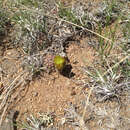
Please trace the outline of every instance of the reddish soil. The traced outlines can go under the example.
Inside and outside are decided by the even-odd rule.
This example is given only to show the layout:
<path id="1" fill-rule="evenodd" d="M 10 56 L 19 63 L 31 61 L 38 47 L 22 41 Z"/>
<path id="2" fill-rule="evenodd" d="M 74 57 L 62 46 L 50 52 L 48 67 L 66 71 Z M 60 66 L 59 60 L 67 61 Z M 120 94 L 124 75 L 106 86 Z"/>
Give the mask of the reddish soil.
<path id="1" fill-rule="evenodd" d="M 81 66 L 91 66 L 93 63 L 95 57 L 94 56 L 94 50 L 90 47 L 89 47 L 84 38 L 81 42 L 81 46 L 79 46 L 74 43 L 70 44 L 70 45 L 67 49 L 67 54 L 69 59 L 72 66 L 72 71 L 75 75 L 71 79 L 61 75 L 60 74 L 58 78 L 58 74 L 56 72 L 49 75 L 44 75 L 46 76 L 38 78 L 34 81 L 31 81 L 31 82 L 26 90 L 26 94 L 25 95 L 16 105 L 15 110 L 19 111 L 20 113 L 18 119 L 25 119 L 27 115 L 32 113 L 36 116 L 38 112 L 45 112 L 49 113 L 54 112 L 56 116 L 56 120 L 60 120 L 62 116 L 63 118 L 65 108 L 69 107 L 69 104 L 76 104 L 82 100 L 84 99 L 84 95 L 82 93 L 82 86 L 79 85 L 74 82 L 79 80 L 83 81 L 81 80 L 87 76 L 83 74 L 81 70 L 80 71 Z"/>
<path id="2" fill-rule="evenodd" d="M 33 116 L 38 116 L 38 113 L 54 113 L 55 117 L 55 127 L 64 118 L 65 110 L 65 109 L 69 108 L 70 104 L 73 104 L 79 106 L 81 105 L 81 102 L 86 100 L 86 95 L 88 92 L 89 88 L 85 88 L 81 85 L 85 80 L 89 81 L 89 77 L 82 71 L 82 67 L 90 67 L 94 66 L 95 60 L 97 60 L 96 52 L 92 47 L 88 45 L 88 40 L 89 39 L 85 38 L 80 41 L 80 44 L 74 43 L 70 43 L 66 49 L 67 56 L 69 60 L 69 61 L 68 65 L 71 69 L 72 67 L 70 75 L 62 75 L 57 73 L 59 72 L 53 72 L 50 74 L 45 73 L 44 76 L 38 76 L 27 85 L 26 85 L 24 89 L 21 88 L 24 86 L 19 86 L 16 90 L 11 96 L 15 98 L 16 96 L 16 102 L 12 102 L 13 106 L 11 109 L 13 109 L 19 112 L 19 114 L 17 120 L 20 121 L 25 121 L 27 117 L 31 114 L 35 115 Z M 2 76 L 0 74 L 1 82 L 2 81 L 4 81 L 4 83 L 0 82 L 0 88 L 7 86 L 14 81 L 14 80 L 17 76 L 22 70 L 18 70 L 20 62 L 18 57 L 22 57 L 24 54 L 20 51 L 22 50 L 12 49 L 8 49 L 1 53 L 1 50 L 0 53 L 0 69 L 1 67 L 5 70 L 4 73 L 6 75 Z M 110 106 L 110 110 L 119 105 L 117 102 L 104 102 L 106 103 L 98 104 L 98 103 L 93 107 L 97 108 L 97 110 L 104 107 L 105 106 Z M 127 106 L 127 100 L 120 112 L 121 116 L 123 117 L 123 116 L 129 119 L 129 109 L 128 111 L 129 106 Z M 100 125 L 99 123 L 97 126 L 98 119 L 97 117 L 94 121 L 94 118 L 90 123 L 88 118 L 87 124 L 92 130 L 99 130 L 101 127 L 99 129 L 96 127 Z M 61 0 L 67 5 L 65 6 L 68 6 L 74 2 L 76 1 L 73 0 L 67 0 L 67 3 L 65 0 Z M 66 125 L 68 126 L 61 126 L 63 127 L 58 129 L 64 130 L 73 129 L 72 126 Z M 89 117 L 89 114 L 94 113 L 88 107 L 85 115 Z M 114 50 L 112 50 L 112 54 L 114 54 L 118 55 L 118 51 L 121 51 L 118 49 Z M 93 0 L 96 4 L 101 1 L 97 0 Z M 83 109 L 82 108 L 82 111 L 78 111 L 81 115 L 83 111 Z M 5 79 L 2 79 L 1 77 L 5 77 Z M 122 103 L 125 99 L 122 99 Z M 87 0 L 85 1 L 88 2 Z M 126 104 L 126 109 L 125 107 Z"/>

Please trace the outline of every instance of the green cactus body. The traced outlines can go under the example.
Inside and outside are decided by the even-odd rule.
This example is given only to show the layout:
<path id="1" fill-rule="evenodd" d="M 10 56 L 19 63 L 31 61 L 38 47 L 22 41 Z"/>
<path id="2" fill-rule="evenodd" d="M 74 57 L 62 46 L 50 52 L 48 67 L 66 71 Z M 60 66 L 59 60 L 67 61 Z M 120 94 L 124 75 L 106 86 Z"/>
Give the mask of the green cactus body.
<path id="1" fill-rule="evenodd" d="M 57 70 L 60 72 L 62 71 L 65 65 L 66 61 L 67 60 L 63 57 L 57 55 L 57 56 L 54 57 L 54 64 Z"/>

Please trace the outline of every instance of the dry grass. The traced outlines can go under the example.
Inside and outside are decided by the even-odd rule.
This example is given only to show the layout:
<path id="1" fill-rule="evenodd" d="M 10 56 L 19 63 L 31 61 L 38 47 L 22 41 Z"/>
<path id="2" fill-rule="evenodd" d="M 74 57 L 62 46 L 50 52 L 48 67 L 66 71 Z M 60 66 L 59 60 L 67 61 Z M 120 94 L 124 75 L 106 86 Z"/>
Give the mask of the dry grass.
<path id="1" fill-rule="evenodd" d="M 23 89 L 27 82 L 32 80 L 34 75 L 41 71 L 49 73 L 54 70 L 53 66 L 52 57 L 49 59 L 47 54 L 54 55 L 58 54 L 61 55 L 65 54 L 66 56 L 65 48 L 67 45 L 66 41 L 81 32 L 90 33 L 86 37 L 92 36 L 96 38 L 98 42 L 98 47 L 101 48 L 103 53 L 99 53 L 97 49 L 97 54 L 101 59 L 100 65 L 104 65 L 102 70 L 100 70 L 104 72 L 100 72 L 99 68 L 94 69 L 94 73 L 87 70 L 85 66 L 84 67 L 83 72 L 88 74 L 91 78 L 90 85 L 91 87 L 87 94 L 86 93 L 87 97 L 85 101 L 85 104 L 82 110 L 83 111 L 81 115 L 77 112 L 73 106 L 70 109 L 66 110 L 69 114 L 69 118 L 68 116 L 65 117 L 65 121 L 63 123 L 69 122 L 68 118 L 72 120 L 72 124 L 83 130 L 88 130 L 89 128 L 86 124 L 86 119 L 87 109 L 89 109 L 91 105 L 91 96 L 95 95 L 97 97 L 96 102 L 104 102 L 113 99 L 115 96 L 121 106 L 122 95 L 127 91 L 129 94 L 129 84 L 130 86 L 129 77 L 129 63 L 130 65 L 129 58 L 130 58 L 128 46 L 129 35 L 129 31 L 127 28 L 129 24 L 129 8 L 125 9 L 120 1 L 112 0 L 110 5 L 108 1 L 103 1 L 104 9 L 94 14 L 89 13 L 87 21 L 84 17 L 86 18 L 85 11 L 83 10 L 82 17 L 78 15 L 72 7 L 74 7 L 75 2 L 69 7 L 63 8 L 61 3 L 51 2 L 53 9 L 45 3 L 40 1 L 35 2 L 33 1 L 27 2 L 23 0 L 22 3 L 17 0 L 13 3 L 7 0 L 2 1 L 2 7 L 6 8 L 10 14 L 11 25 L 14 25 L 14 31 L 12 31 L 13 38 L 10 39 L 13 45 L 22 49 L 23 55 L 21 58 L 23 60 L 21 66 L 23 70 L 15 76 L 11 83 L 9 83 L 5 86 L 3 91 L 0 96 L 0 107 L 1 115 L 0 126 L 12 102 L 15 102 L 11 95 L 19 86 L 23 87 L 19 92 Z M 121 124 L 120 120 L 121 116 L 119 112 L 121 107 L 117 107 L 117 109 L 112 109 L 108 107 L 107 108 L 103 107 L 98 109 L 97 107 L 92 105 L 92 109 L 94 110 L 95 114 L 95 118 L 99 119 L 98 124 L 101 128 L 106 127 L 110 124 L 109 128 L 115 128 L 121 129 Z M 116 33 L 116 27 L 114 31 L 110 30 L 110 35 L 105 35 L 98 33 L 100 28 L 100 32 L 105 28 L 111 25 L 111 22 L 117 21 L 115 20 L 120 20 L 119 25 L 125 21 L 128 25 L 124 26 L 123 30 L 121 33 L 122 38 L 126 39 L 125 43 L 126 43 L 123 47 L 119 44 L 115 44 L 120 42 L 114 39 L 118 37 Z M 41 119 L 36 119 L 32 116 L 27 119 L 31 122 L 31 126 L 28 124 L 27 128 L 32 129 L 38 129 L 40 125 L 45 121 Z M 109 60 L 112 56 L 111 51 L 115 49 L 119 47 L 121 56 L 119 59 L 116 57 Z M 106 43 L 110 45 L 109 53 L 106 57 Z M 94 28 L 91 29 L 87 28 L 89 22 L 94 24 Z M 6 29 L 4 23 L 0 23 L 0 28 Z M 128 67 L 124 70 L 121 64 L 124 64 Z M 2 81 L 3 77 L 1 75 L 1 81 L 4 85 L 6 81 Z M 46 40 L 38 39 L 38 38 L 44 37 Z M 79 5 L 79 10 L 76 10 L 77 13 L 81 9 Z M 102 25 L 100 25 L 100 21 L 102 18 Z M 126 17 L 121 17 L 124 13 Z M 65 10 L 69 8 L 70 12 Z M 121 71 L 117 69 L 117 68 L 123 69 Z M 57 11 L 63 11 L 67 13 L 65 13 Z M 53 16 L 52 12 L 56 12 Z M 122 11 L 118 9 L 121 7 Z M 123 118 L 126 122 L 127 119 Z M 126 5 L 129 5 L 129 1 Z M 46 8 L 49 8 L 47 12 Z M 115 62 L 113 64 L 112 60 Z M 123 73 L 125 70 L 125 74 Z M 106 15 L 103 14 L 106 13 Z"/>

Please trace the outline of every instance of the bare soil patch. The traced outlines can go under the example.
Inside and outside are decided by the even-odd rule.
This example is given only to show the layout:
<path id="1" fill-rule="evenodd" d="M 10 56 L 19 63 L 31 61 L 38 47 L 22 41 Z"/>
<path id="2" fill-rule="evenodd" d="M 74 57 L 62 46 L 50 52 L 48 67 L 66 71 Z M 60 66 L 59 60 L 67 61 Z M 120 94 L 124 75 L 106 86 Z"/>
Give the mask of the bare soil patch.
<path id="1" fill-rule="evenodd" d="M 33 113 L 36 117 L 38 112 L 46 113 L 46 112 L 50 113 L 54 113 L 56 115 L 56 119 L 57 121 L 64 117 L 64 110 L 68 108 L 70 104 L 77 104 L 77 106 L 79 102 L 84 99 L 83 88 L 81 83 L 81 86 L 79 85 L 83 78 L 86 78 L 86 74 L 85 76 L 80 69 L 83 66 L 90 66 L 93 64 L 95 56 L 94 55 L 95 51 L 90 47 L 85 40 L 82 40 L 80 46 L 75 43 L 70 44 L 68 48 L 67 49 L 67 54 L 70 61 L 70 64 L 72 68 L 71 72 L 74 74 L 71 78 L 61 75 L 60 74 L 58 78 L 58 73 L 54 72 L 50 74 L 51 75 L 46 74 L 42 77 L 37 78 L 33 81 L 31 81 L 27 88 L 26 90 L 25 88 L 26 94 L 21 99 L 15 106 L 15 110 L 19 111 L 19 115 L 18 119 L 26 119 L 26 117 L 32 113 Z M 78 84 L 77 80 L 78 81 L 80 82 Z"/>
<path id="2" fill-rule="evenodd" d="M 32 115 L 40 120 L 39 113 L 43 113 L 51 115 L 54 120 L 52 125 L 42 126 L 46 129 L 48 127 L 60 130 L 76 130 L 80 129 L 91 130 L 112 129 L 110 130 L 120 129 L 118 130 L 124 129 L 129 130 L 130 126 L 129 118 L 129 104 L 130 104 L 128 88 L 129 83 L 128 78 L 123 75 L 121 66 L 128 66 L 126 59 L 128 59 L 127 48 L 126 50 L 120 47 L 118 47 L 124 34 L 120 32 L 121 28 L 120 26 L 114 33 L 115 25 L 121 22 L 115 20 L 119 14 L 118 8 L 120 7 L 115 8 L 116 2 L 111 4 L 107 3 L 102 3 L 98 0 L 84 0 L 80 1 L 76 0 L 62 0 L 63 3 L 55 3 L 51 0 L 48 7 L 48 0 L 46 0 L 44 4 L 42 3 L 45 9 L 45 16 L 42 15 L 40 11 L 36 12 L 32 9 L 22 7 L 29 13 L 30 18 L 34 23 L 32 27 L 32 32 L 26 30 L 29 29 L 25 27 L 19 31 L 18 35 L 24 37 L 14 39 L 16 31 L 21 29 L 16 27 L 14 31 L 8 32 L 10 34 L 1 39 L 2 43 L 0 47 L 0 109 L 2 120 L 11 110 L 18 112 L 15 126 L 30 122 L 26 120 Z M 68 62 L 63 69 L 62 73 L 57 73 L 53 60 L 55 55 L 66 55 Z M 38 22 L 34 20 L 35 15 L 39 15 L 38 19 L 40 19 Z M 42 24 L 35 30 L 35 24 Z M 26 35 L 21 34 L 23 30 L 28 32 Z M 43 22 L 45 22 L 46 28 L 42 28 Z M 22 126 L 17 128 L 18 129 L 23 130 Z M 46 30 L 40 31 L 39 27 Z M 8 44 L 15 42 L 12 46 Z M 101 22 L 101 32 L 99 25 Z M 54 13 L 54 17 L 50 15 Z M 37 126 L 39 122 L 35 122 Z M 106 37 L 110 38 L 110 40 L 105 38 Z M 102 11 L 102 5 L 104 8 Z M 48 10 L 50 11 L 48 16 Z M 81 17 L 82 14 L 85 17 Z M 104 99 L 102 101 L 98 99 Z"/>

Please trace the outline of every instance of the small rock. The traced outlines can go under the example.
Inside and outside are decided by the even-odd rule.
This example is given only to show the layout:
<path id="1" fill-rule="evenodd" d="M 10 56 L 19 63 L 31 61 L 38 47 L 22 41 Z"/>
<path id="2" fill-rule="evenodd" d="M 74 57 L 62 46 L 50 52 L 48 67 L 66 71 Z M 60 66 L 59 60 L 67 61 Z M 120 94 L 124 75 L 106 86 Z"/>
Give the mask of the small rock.
<path id="1" fill-rule="evenodd" d="M 77 94 L 75 93 L 77 92 L 73 91 L 71 92 L 71 96 L 73 96 Z"/>
<path id="2" fill-rule="evenodd" d="M 38 92 L 32 92 L 33 97 L 34 97 L 38 96 Z"/>

